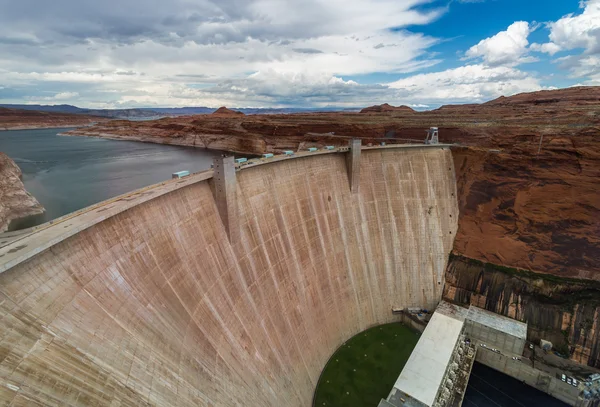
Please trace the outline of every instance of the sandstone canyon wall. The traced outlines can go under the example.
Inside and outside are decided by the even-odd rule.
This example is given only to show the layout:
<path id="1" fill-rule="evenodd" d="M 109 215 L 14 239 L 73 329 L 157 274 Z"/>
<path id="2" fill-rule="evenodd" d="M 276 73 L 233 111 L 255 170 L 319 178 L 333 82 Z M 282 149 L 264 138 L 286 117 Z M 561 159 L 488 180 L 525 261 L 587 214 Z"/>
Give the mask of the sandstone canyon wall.
<path id="1" fill-rule="evenodd" d="M 593 129 L 583 129 L 569 136 L 556 133 L 546 136 L 538 155 L 539 136 L 520 136 L 505 130 L 507 134 L 495 137 L 493 146 L 487 148 L 475 147 L 452 148 L 457 174 L 460 214 L 460 225 L 454 252 L 483 261 L 565 277 L 600 280 L 600 189 L 598 185 L 600 178 L 600 139 Z"/>
<path id="2" fill-rule="evenodd" d="M 452 256 L 447 268 L 444 298 L 460 304 L 472 304 L 528 323 L 528 339 L 537 342 L 541 339 L 549 340 L 559 352 L 582 364 L 600 367 L 600 334 L 599 330 L 600 302 L 600 283 L 552 276 L 485 263 L 459 256 Z"/>
<path id="3" fill-rule="evenodd" d="M 44 209 L 36 199 L 30 194 L 26 190 L 21 180 L 21 171 L 17 165 L 5 154 L 0 151 L 0 232 L 7 230 L 12 220 L 18 219 L 37 214 L 43 213 Z"/>
<path id="4" fill-rule="evenodd" d="M 459 303 L 476 305 L 527 322 L 529 326 L 529 340 L 551 340 L 563 354 L 581 363 L 600 368 L 600 336 L 597 329 L 600 303 L 600 190 L 600 148 L 599 129 L 591 116 L 579 125 L 564 126 L 560 121 L 543 129 L 543 135 L 522 127 L 487 130 L 488 137 L 477 140 L 464 136 L 461 140 L 466 146 L 453 148 L 460 212 L 460 225 L 453 251 L 459 257 L 450 262 L 446 278 L 445 299 Z"/>
<path id="5" fill-rule="evenodd" d="M 235 406 L 309 406 L 321 370 L 334 350 L 347 339 L 370 326 L 393 321 L 391 306 L 434 306 L 441 299 L 446 263 L 457 230 L 458 212 L 452 155 L 447 148 L 362 150 L 359 193 L 350 194 L 344 154 L 338 153 L 291 159 L 239 171 L 237 194 L 241 236 L 238 244 L 230 245 L 213 197 L 211 180 L 190 184 L 109 217 L 0 274 L 0 375 L 6 384 L 0 388 L 0 404 L 24 405 Z M 39 232 L 55 237 L 64 228 L 61 222 Z M 120 204 L 118 199 L 93 212 L 99 214 Z M 62 223 L 76 224 L 77 216 Z M 177 185 L 185 180 L 172 180 L 168 184 Z"/>

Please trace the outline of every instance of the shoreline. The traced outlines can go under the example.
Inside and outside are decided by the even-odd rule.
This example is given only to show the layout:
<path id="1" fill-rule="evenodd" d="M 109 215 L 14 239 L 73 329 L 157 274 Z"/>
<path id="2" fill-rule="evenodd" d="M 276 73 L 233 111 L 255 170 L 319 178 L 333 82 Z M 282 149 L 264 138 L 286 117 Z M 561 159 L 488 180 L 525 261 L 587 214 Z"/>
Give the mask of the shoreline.
<path id="1" fill-rule="evenodd" d="M 76 137 L 86 137 L 104 139 L 119 141 L 129 141 L 171 146 L 195 148 L 209 150 L 226 152 L 230 154 L 249 156 L 259 156 L 263 152 L 249 151 L 244 151 L 224 148 L 210 147 L 203 144 L 194 144 L 183 141 L 181 142 L 173 142 L 166 138 L 163 141 L 161 137 L 151 137 L 141 138 L 137 136 L 123 136 L 107 133 L 97 133 L 93 134 L 79 133 L 75 130 L 71 130 L 68 132 L 58 133 L 59 136 Z M 215 134 L 203 134 L 202 136 L 224 137 L 223 135 Z"/>
<path id="2" fill-rule="evenodd" d="M 47 126 L 43 125 L 35 126 L 37 125 L 29 125 L 10 127 L 0 127 L 0 131 L 9 131 L 28 130 L 49 129 L 66 128 L 70 128 L 72 129 L 90 126 L 93 124 L 71 124 L 67 123 L 67 124 Z"/>

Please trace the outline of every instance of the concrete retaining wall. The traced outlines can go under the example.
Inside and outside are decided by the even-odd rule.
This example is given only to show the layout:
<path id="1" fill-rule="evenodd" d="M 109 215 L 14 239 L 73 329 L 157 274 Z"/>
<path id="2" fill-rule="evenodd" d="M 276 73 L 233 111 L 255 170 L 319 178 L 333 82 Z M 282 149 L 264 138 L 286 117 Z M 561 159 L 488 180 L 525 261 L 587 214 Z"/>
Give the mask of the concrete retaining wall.
<path id="1" fill-rule="evenodd" d="M 579 399 L 580 391 L 579 389 L 559 379 L 532 367 L 524 361 L 513 360 L 512 356 L 495 353 L 488 349 L 479 347 L 476 357 L 476 361 L 510 376 L 544 392 L 572 406 L 586 406 L 585 401 Z"/>
<path id="2" fill-rule="evenodd" d="M 497 348 L 512 355 L 522 355 L 526 340 L 526 338 L 518 338 L 506 332 L 491 328 L 471 320 L 467 319 L 465 325 L 465 331 L 467 335 L 486 345 L 491 348 Z"/>
<path id="3" fill-rule="evenodd" d="M 123 199 L 93 210 L 106 218 L 64 239 L 56 237 L 28 260 L 9 267 L 0 276 L 0 404 L 28 405 L 217 406 L 309 406 L 318 377 L 329 356 L 342 342 L 372 325 L 394 321 L 391 306 L 433 308 L 441 298 L 445 266 L 457 228 L 458 213 L 452 157 L 448 148 L 398 149 L 362 150 L 360 165 L 360 187 L 354 195 L 350 191 L 344 154 L 332 154 L 281 161 L 237 172 L 238 239 L 230 243 L 211 190 L 212 179 L 196 182 L 182 180 L 167 184 L 169 191 L 137 205 Z M 79 216 L 93 216 L 85 213 L 48 227 L 46 235 L 59 236 L 63 227 L 78 228 Z M 155 193 L 150 188 L 132 200 Z M 117 205 L 130 205 L 120 212 Z"/>

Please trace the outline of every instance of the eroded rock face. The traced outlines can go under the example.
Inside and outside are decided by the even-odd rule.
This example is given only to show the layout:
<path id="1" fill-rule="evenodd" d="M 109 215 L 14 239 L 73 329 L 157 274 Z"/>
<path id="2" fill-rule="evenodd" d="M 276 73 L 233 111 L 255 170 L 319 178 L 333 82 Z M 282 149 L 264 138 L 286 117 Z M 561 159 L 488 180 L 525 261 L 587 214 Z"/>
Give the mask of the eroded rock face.
<path id="1" fill-rule="evenodd" d="M 558 275 L 599 280 L 600 276 L 600 191 L 598 187 L 600 172 L 600 144 L 592 135 L 581 134 L 577 137 L 554 135 L 549 137 L 540 154 L 536 154 L 537 148 L 535 140 L 531 138 L 531 142 L 514 140 L 518 137 L 506 137 L 500 152 L 491 152 L 487 149 L 469 148 L 453 148 L 457 176 L 460 211 L 460 229 L 455 242 L 454 251 L 468 257 L 488 262 Z"/>
<path id="2" fill-rule="evenodd" d="M 593 87 L 572 87 L 564 89 L 546 90 L 537 92 L 523 93 L 509 97 L 500 97 L 484 104 L 493 106 L 504 105 L 533 105 L 537 106 L 550 105 L 562 105 L 571 107 L 578 106 L 587 106 L 591 105 L 596 106 L 600 103 L 600 97 Z"/>
<path id="3" fill-rule="evenodd" d="M 44 209 L 38 201 L 30 194 L 26 191 L 21 179 L 21 171 L 17 165 L 5 154 L 0 152 L 0 232 L 6 231 L 11 221 L 33 215 L 43 213 Z"/>
<path id="4" fill-rule="evenodd" d="M 459 256 L 453 256 L 448 264 L 444 294 L 444 299 L 461 304 L 471 304 L 528 323 L 528 339 L 537 342 L 541 339 L 550 340 L 557 350 L 580 363 L 600 368 L 600 335 L 598 321 L 600 314 L 600 283 L 552 276 L 505 268 L 491 264 L 486 264 Z"/>

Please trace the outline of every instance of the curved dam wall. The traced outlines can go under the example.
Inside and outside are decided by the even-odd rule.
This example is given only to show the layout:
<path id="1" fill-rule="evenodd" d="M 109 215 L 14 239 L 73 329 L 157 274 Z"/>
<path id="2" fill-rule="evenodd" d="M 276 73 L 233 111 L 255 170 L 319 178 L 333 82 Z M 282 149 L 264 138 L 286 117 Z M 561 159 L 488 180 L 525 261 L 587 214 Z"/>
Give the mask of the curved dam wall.
<path id="1" fill-rule="evenodd" d="M 174 180 L 156 188 L 169 188 L 169 192 L 134 205 L 130 201 L 154 192 L 153 188 L 111 202 L 53 225 L 17 242 L 0 254 L 6 258 L 22 250 L 32 250 L 28 260 L 12 263 L 0 276 L 0 405 L 170 406 L 310 406 L 320 372 L 335 349 L 353 335 L 373 325 L 395 320 L 390 307 L 420 306 L 433 308 L 441 298 L 445 268 L 457 227 L 458 212 L 452 155 L 448 147 L 416 148 L 363 149 L 360 164 L 360 187 L 357 193 L 350 193 L 345 154 L 333 153 L 286 160 L 240 170 L 236 173 L 240 239 L 232 246 L 215 203 L 213 179 L 180 181 Z M 102 217 L 66 239 L 60 239 L 61 230 L 75 227 L 86 216 Z M 46 239 L 46 250 L 28 247 Z M 122 204 L 128 209 L 114 212 Z"/>

